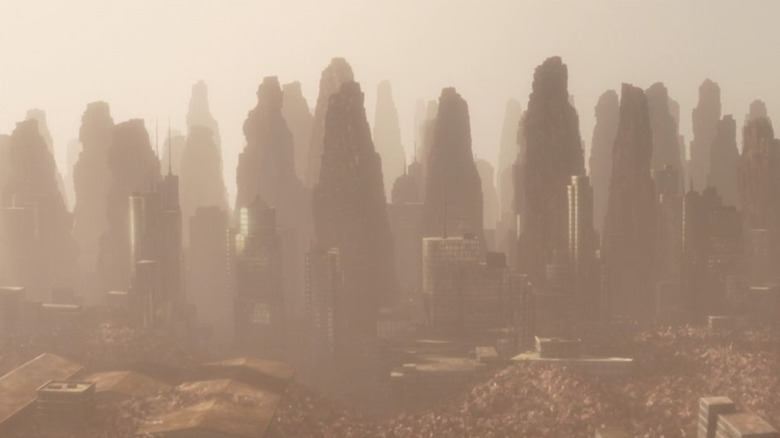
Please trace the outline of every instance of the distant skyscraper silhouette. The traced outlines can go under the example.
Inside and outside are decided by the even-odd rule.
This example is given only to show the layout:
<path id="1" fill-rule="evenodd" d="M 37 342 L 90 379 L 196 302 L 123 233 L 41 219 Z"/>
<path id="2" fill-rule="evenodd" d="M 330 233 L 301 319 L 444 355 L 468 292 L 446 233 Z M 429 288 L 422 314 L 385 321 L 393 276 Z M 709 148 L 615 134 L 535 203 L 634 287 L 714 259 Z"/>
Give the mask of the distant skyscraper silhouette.
<path id="1" fill-rule="evenodd" d="M 388 196 L 395 180 L 406 171 L 405 166 L 405 153 L 401 138 L 401 133 L 396 106 L 393 98 L 391 86 L 389 81 L 383 81 L 378 85 L 375 118 L 373 129 L 373 142 L 382 159 L 382 168 L 384 179 L 384 185 Z"/>
<path id="2" fill-rule="evenodd" d="M 536 68 L 524 126 L 526 149 L 521 171 L 515 176 L 523 179 L 515 183 L 516 190 L 523 190 L 520 214 L 520 235 L 518 247 L 518 269 L 538 282 L 544 282 L 546 264 L 551 261 L 555 251 L 566 253 L 568 238 L 568 219 L 566 187 L 571 181 L 572 176 L 585 174 L 582 144 L 579 132 L 579 120 L 575 109 L 570 103 L 568 88 L 568 68 L 558 56 L 546 60 Z"/>
<path id="3" fill-rule="evenodd" d="M 316 245 L 322 248 L 338 248 L 344 281 L 340 296 L 336 299 L 335 353 L 343 365 L 365 370 L 376 357 L 377 322 L 381 305 L 393 303 L 397 298 L 397 284 L 394 269 L 392 236 L 388 221 L 380 158 L 373 145 L 364 107 L 364 96 L 358 83 L 348 81 L 330 100 L 325 128 L 322 174 L 313 192 L 313 207 Z"/>
<path id="4" fill-rule="evenodd" d="M 653 153 L 652 133 L 647 98 L 643 90 L 628 84 L 623 84 L 621 92 L 620 121 L 613 151 L 613 163 L 607 212 L 604 226 L 602 251 L 605 264 L 605 292 L 608 313 L 648 319 L 654 315 L 653 308 L 656 272 L 656 193 L 650 170 Z"/>
<path id="5" fill-rule="evenodd" d="M 160 163 L 152 148 L 143 120 L 135 119 L 114 125 L 112 140 L 108 153 L 108 166 L 111 177 L 111 181 L 106 202 L 107 228 L 101 237 L 98 261 L 98 271 L 102 278 L 102 287 L 103 291 L 118 290 L 125 290 L 130 286 L 132 261 L 130 254 L 130 241 L 128 231 L 130 229 L 129 204 L 128 200 L 131 195 L 152 191 L 160 179 Z"/>
<path id="6" fill-rule="evenodd" d="M 690 174 L 695 190 L 703 190 L 707 187 L 708 179 L 711 173 L 711 153 L 717 133 L 717 128 L 721 115 L 720 89 L 717 83 L 707 79 L 699 86 L 699 99 L 697 107 L 692 110 L 693 132 L 694 136 L 690 146 L 691 165 Z"/>
<path id="7" fill-rule="evenodd" d="M 282 114 L 293 136 L 294 144 L 295 170 L 298 180 L 305 181 L 308 163 L 310 142 L 313 124 L 313 116 L 309 107 L 306 99 L 303 95 L 300 82 L 294 82 L 283 85 L 283 95 Z"/>
<path id="8" fill-rule="evenodd" d="M 467 102 L 452 88 L 444 88 L 440 96 L 427 163 L 423 215 L 425 237 L 442 237 L 445 233 L 445 228 L 453 235 L 473 234 L 477 237 L 484 250 L 486 243 L 484 236 L 482 187 L 472 151 L 470 120 Z"/>
<path id="9" fill-rule="evenodd" d="M 242 207 L 238 212 L 238 232 L 235 238 L 236 264 L 235 327 L 236 340 L 241 348 L 253 354 L 273 358 L 282 358 L 286 339 L 285 334 L 285 297 L 282 282 L 282 272 L 281 241 L 277 229 L 275 210 L 256 197 L 254 202 Z"/>
<path id="10" fill-rule="evenodd" d="M 17 124 L 11 136 L 8 154 L 9 173 L 2 194 L 4 213 L 4 254 L 6 262 L 6 282 L 25 287 L 29 297 L 39 300 L 48 299 L 54 287 L 73 287 L 77 271 L 77 246 L 71 235 L 72 216 L 67 210 L 62 194 L 58 189 L 56 168 L 53 156 L 39 130 L 37 120 L 31 119 Z"/>
<path id="11" fill-rule="evenodd" d="M 343 84 L 354 80 L 354 75 L 351 67 L 344 58 L 333 58 L 328 66 L 323 70 L 320 81 L 319 93 L 315 109 L 309 149 L 306 176 L 304 183 L 306 187 L 313 187 L 319 180 L 321 165 L 321 156 L 324 150 L 324 142 L 325 128 L 330 97 L 340 91 Z"/>
<path id="12" fill-rule="evenodd" d="M 595 107 L 595 113 L 596 123 L 593 132 L 589 162 L 590 179 L 593 187 L 594 203 L 594 225 L 597 231 L 601 232 L 604 224 L 604 218 L 606 213 L 610 179 L 612 168 L 612 151 L 619 122 L 619 98 L 615 90 L 607 90 L 600 97 Z"/>
<path id="13" fill-rule="evenodd" d="M 97 264 L 100 236 L 107 230 L 107 196 L 111 182 L 111 175 L 108 165 L 108 151 L 112 142 L 114 124 L 108 104 L 104 102 L 94 102 L 89 104 L 83 114 L 79 137 L 82 146 L 82 150 L 74 167 L 73 172 L 75 196 L 73 234 L 80 247 L 80 255 L 79 260 L 81 268 L 87 275 L 97 273 Z"/>

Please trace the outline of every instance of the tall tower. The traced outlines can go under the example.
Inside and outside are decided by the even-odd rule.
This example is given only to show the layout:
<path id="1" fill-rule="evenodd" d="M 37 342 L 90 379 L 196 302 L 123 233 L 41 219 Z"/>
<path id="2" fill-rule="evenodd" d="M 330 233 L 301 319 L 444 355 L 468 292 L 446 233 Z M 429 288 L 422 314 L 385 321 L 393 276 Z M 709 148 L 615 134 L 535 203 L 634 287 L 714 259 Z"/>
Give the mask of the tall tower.
<path id="1" fill-rule="evenodd" d="M 422 262 L 423 278 L 423 293 L 425 305 L 426 322 L 436 333 L 449 336 L 460 334 L 463 322 L 461 316 L 461 298 L 458 287 L 458 273 L 465 268 L 469 267 L 473 268 L 478 265 L 480 257 L 480 242 L 476 236 L 471 235 L 462 237 L 431 237 L 423 239 L 423 258 Z"/>
<path id="2" fill-rule="evenodd" d="M 134 193 L 129 198 L 130 246 L 132 281 L 131 285 L 143 326 L 147 328 L 178 328 L 184 317 L 183 305 L 184 301 L 182 274 L 182 223 L 179 196 L 179 178 L 172 173 L 172 166 L 169 161 L 167 174 L 146 193 Z M 170 149 L 170 127 L 168 145 Z"/>
<path id="3" fill-rule="evenodd" d="M 282 284 L 281 240 L 276 228 L 276 211 L 257 197 L 255 201 L 239 210 L 239 229 L 235 238 L 236 264 L 235 331 L 239 346 L 250 352 L 271 358 L 281 358 L 285 342 L 284 298 Z"/>
<path id="4" fill-rule="evenodd" d="M 591 278 L 595 268 L 595 254 L 597 243 L 596 233 L 593 224 L 593 190 L 588 176 L 571 176 L 571 183 L 567 186 L 569 217 L 569 236 L 568 243 L 570 259 L 574 273 L 579 288 L 586 287 L 586 283 Z"/>

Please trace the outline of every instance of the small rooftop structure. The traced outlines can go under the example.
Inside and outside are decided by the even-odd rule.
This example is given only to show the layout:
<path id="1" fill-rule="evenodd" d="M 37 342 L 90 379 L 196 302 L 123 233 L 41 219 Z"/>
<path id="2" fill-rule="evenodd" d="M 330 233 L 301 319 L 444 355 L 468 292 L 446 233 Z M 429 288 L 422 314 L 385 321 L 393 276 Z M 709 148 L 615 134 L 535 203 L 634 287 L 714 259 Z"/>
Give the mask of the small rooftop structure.
<path id="1" fill-rule="evenodd" d="M 57 380 L 46 383 L 37 390 L 37 419 L 39 427 L 43 427 L 52 430 L 59 430 L 65 428 L 83 427 L 95 411 L 95 383 L 87 381 Z"/>
<path id="2" fill-rule="evenodd" d="M 52 380 L 62 380 L 69 379 L 83 369 L 83 365 L 68 360 L 56 355 L 45 353 L 11 371 L 0 378 L 0 431 L 9 426 L 21 416 L 31 410 L 37 397 L 37 390 Z"/>
<path id="3" fill-rule="evenodd" d="M 262 438 L 266 431 L 274 414 L 274 410 L 261 407 L 251 407 L 220 399 L 213 399 L 152 419 L 137 431 L 136 436 L 141 437 L 151 436 L 157 438 Z"/>
<path id="4" fill-rule="evenodd" d="M 714 397 L 704 397 L 699 399 L 699 411 L 698 434 L 699 438 L 715 438 L 717 429 L 718 416 L 722 414 L 733 413 L 735 410 L 735 404 L 730 398 L 723 396 L 716 396 Z"/>
<path id="5" fill-rule="evenodd" d="M 718 417 L 716 437 L 721 438 L 776 438 L 780 437 L 780 433 L 772 426 L 761 418 L 756 414 L 751 412 L 740 412 L 720 415 Z"/>
<path id="6" fill-rule="evenodd" d="M 122 399 L 134 397 L 150 397 L 171 390 L 172 386 L 143 374 L 131 371 L 112 371 L 92 374 L 86 378 L 96 383 L 96 390 L 98 399 Z"/>
<path id="7" fill-rule="evenodd" d="M 201 380 L 232 379 L 270 391 L 278 393 L 282 393 L 291 381 L 294 374 L 293 368 L 288 364 L 281 362 L 255 358 L 244 357 L 205 364 L 200 366 L 197 371 L 197 377 Z"/>
<path id="8" fill-rule="evenodd" d="M 95 382 L 89 381 L 61 380 L 52 380 L 37 389 L 38 398 L 50 400 L 64 399 L 68 399 L 76 397 L 87 397 L 95 392 Z"/>

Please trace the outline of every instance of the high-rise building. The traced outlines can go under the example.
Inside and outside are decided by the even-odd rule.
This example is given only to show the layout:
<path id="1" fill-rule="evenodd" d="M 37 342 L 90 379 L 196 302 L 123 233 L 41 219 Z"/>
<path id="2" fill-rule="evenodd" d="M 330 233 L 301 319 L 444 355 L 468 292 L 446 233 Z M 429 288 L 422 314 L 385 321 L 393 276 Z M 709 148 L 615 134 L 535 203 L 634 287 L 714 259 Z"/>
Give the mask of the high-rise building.
<path id="1" fill-rule="evenodd" d="M 275 209 L 268 207 L 258 196 L 255 201 L 239 210 L 239 228 L 235 238 L 236 293 L 235 298 L 235 329 L 236 339 L 240 347 L 255 354 L 271 358 L 278 358 L 282 356 L 285 343 L 285 312 L 282 279 L 281 240 L 277 230 Z"/>
<path id="2" fill-rule="evenodd" d="M 462 302 L 455 279 L 458 271 L 468 267 L 474 267 L 479 263 L 480 253 L 480 243 L 476 236 L 468 235 L 463 237 L 453 237 L 427 238 L 423 239 L 423 291 L 426 320 L 427 324 L 436 332 L 444 334 L 459 334 L 462 322 L 461 308 Z"/>
<path id="3" fill-rule="evenodd" d="M 410 312 L 413 319 L 418 320 L 422 315 L 421 275 L 422 271 L 422 247 L 423 229 L 422 216 L 423 204 L 415 202 L 401 202 L 388 204 L 387 209 L 388 218 L 393 236 L 395 263 L 399 281 L 401 307 Z"/>
<path id="4" fill-rule="evenodd" d="M 726 310 L 727 290 L 728 278 L 742 272 L 742 264 L 743 242 L 740 216 L 734 207 L 724 206 L 721 198 L 714 188 L 708 188 L 701 192 L 689 191 L 685 196 L 683 219 L 683 239 L 682 282 L 680 306 L 685 315 L 701 323 L 707 315 L 720 314 Z M 768 261 L 770 252 L 755 248 L 765 255 L 759 259 Z M 758 233 L 757 237 L 765 237 Z"/>
<path id="5" fill-rule="evenodd" d="M 761 285 L 772 279 L 772 255 L 771 240 L 769 230 L 754 228 L 745 231 L 745 249 L 747 269 L 747 278 L 750 284 Z"/>
<path id="6" fill-rule="evenodd" d="M 653 145 L 647 98 L 642 90 L 629 84 L 623 84 L 621 91 L 620 120 L 613 150 L 613 162 L 608 204 L 603 234 L 602 255 L 604 262 L 605 303 L 608 303 L 608 314 L 627 316 L 642 319 L 653 318 L 654 291 L 656 286 L 657 216 L 657 197 L 650 171 Z"/>
<path id="7" fill-rule="evenodd" d="M 573 269 L 579 287 L 592 287 L 590 283 L 596 268 L 596 261 L 597 237 L 593 223 L 593 189 L 587 176 L 572 176 L 571 183 L 567 188 L 568 192 L 569 218 L 569 256 Z"/>
<path id="8" fill-rule="evenodd" d="M 135 119 L 112 126 L 111 143 L 107 151 L 107 161 L 110 185 L 104 206 L 104 214 L 107 220 L 105 228 L 100 238 L 97 262 L 97 269 L 100 279 L 100 287 L 103 291 L 124 290 L 131 284 L 133 267 L 137 260 L 131 258 L 130 241 L 127 234 L 130 228 L 129 199 L 131 195 L 156 191 L 156 183 L 161 179 L 160 163 L 152 148 L 143 120 Z"/>
<path id="9" fill-rule="evenodd" d="M 336 349 L 338 331 L 336 327 L 335 314 L 336 314 L 335 303 L 339 296 L 339 290 L 342 286 L 343 282 L 340 264 L 340 256 L 338 248 L 324 249 L 313 247 L 306 253 L 305 288 L 305 298 L 311 344 L 314 349 L 315 360 L 324 357 L 332 357 Z"/>
<path id="10" fill-rule="evenodd" d="M 178 327 L 184 321 L 182 269 L 183 257 L 182 250 L 181 215 L 178 194 L 178 177 L 169 172 L 152 192 L 131 195 L 129 199 L 130 252 L 132 280 L 131 284 L 134 300 L 142 317 L 141 324 L 147 328 Z"/>
<path id="11" fill-rule="evenodd" d="M 425 190 L 423 211 L 424 235 L 428 237 L 440 236 L 448 231 L 454 235 L 471 234 L 477 236 L 484 251 L 486 244 L 484 237 L 483 208 L 483 194 L 479 175 L 472 150 L 470 121 L 467 102 L 452 88 L 444 88 L 441 94 L 433 131 L 432 143 L 427 158 L 425 173 Z"/>
<path id="12" fill-rule="evenodd" d="M 15 285 L 26 287 L 31 299 L 46 300 L 54 287 L 73 286 L 77 270 L 78 247 L 71 233 L 73 221 L 71 213 L 67 211 L 66 204 L 57 184 L 59 175 L 52 154 L 39 130 L 38 122 L 33 120 L 17 123 L 9 140 L 7 181 L 2 188 L 2 202 L 4 208 L 20 207 L 32 210 L 25 212 L 10 210 L 6 212 L 36 217 L 32 223 L 15 222 L 12 226 L 20 229 L 22 235 L 30 236 L 31 226 L 35 230 L 33 239 L 22 243 L 10 228 L 5 236 L 4 251 L 7 257 L 14 258 L 17 250 L 10 247 L 19 245 L 33 248 L 19 248 L 23 252 L 31 251 L 28 265 L 21 267 L 22 272 L 8 272 L 19 279 Z"/>
<path id="13" fill-rule="evenodd" d="M 651 170 L 651 174 L 655 187 L 657 198 L 658 224 L 659 278 L 665 284 L 675 284 L 679 290 L 683 248 L 684 197 L 680 193 L 681 182 L 679 169 L 673 165 L 667 164 L 661 168 Z M 664 291 L 673 290 L 671 286 L 662 290 Z"/>
<path id="14" fill-rule="evenodd" d="M 337 327 L 344 328 L 339 333 L 349 339 L 335 345 L 347 347 L 335 352 L 340 368 L 351 371 L 354 383 L 365 379 L 365 385 L 354 385 L 363 396 L 370 396 L 365 390 L 376 370 L 377 324 L 381 307 L 397 304 L 398 289 L 394 266 L 393 241 L 387 214 L 387 208 L 381 168 L 381 159 L 374 148 L 365 114 L 364 96 L 357 82 L 348 82 L 341 86 L 341 90 L 330 97 L 325 130 L 321 172 L 312 197 L 315 238 L 315 244 L 325 248 L 338 247 L 345 286 L 339 290 Z"/>
<path id="15" fill-rule="evenodd" d="M 657 195 L 676 195 L 680 194 L 682 186 L 680 176 L 680 169 L 670 164 L 664 164 L 661 168 L 653 169 L 651 171 L 651 176 L 655 185 Z"/>
<path id="16" fill-rule="evenodd" d="M 546 266 L 552 259 L 557 251 L 566 251 L 568 244 L 568 211 L 566 186 L 570 183 L 572 176 L 585 174 L 583 150 L 579 129 L 579 120 L 577 112 L 570 102 L 568 88 L 568 69 L 560 57 L 551 57 L 536 68 L 524 123 L 525 149 L 520 170 L 515 172 L 516 207 L 520 215 L 517 266 L 520 272 L 528 274 L 535 283 L 544 285 Z"/>
<path id="17" fill-rule="evenodd" d="M 15 200 L 12 206 L 3 209 L 3 255 L 3 278 L 6 284 L 15 284 L 19 285 L 30 284 L 36 276 L 35 262 L 39 246 L 38 206 L 34 203 L 25 203 Z"/>
<path id="18" fill-rule="evenodd" d="M 230 238 L 227 212 L 218 206 L 197 207 L 189 222 L 189 246 L 186 253 L 186 269 L 187 301 L 195 306 L 197 320 L 206 325 L 213 341 L 224 345 L 233 339 L 233 304 L 232 285 L 228 272 Z"/>

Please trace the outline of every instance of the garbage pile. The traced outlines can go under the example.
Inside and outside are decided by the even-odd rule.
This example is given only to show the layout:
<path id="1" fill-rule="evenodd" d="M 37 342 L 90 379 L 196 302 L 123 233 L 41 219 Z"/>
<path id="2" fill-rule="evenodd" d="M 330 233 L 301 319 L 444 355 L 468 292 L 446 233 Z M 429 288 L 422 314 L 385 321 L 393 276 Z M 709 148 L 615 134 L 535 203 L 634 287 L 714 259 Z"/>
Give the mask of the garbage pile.
<path id="1" fill-rule="evenodd" d="M 452 402 L 432 411 L 403 413 L 382 422 L 368 419 L 319 397 L 295 393 L 278 413 L 274 427 L 283 433 L 269 436 L 299 436 L 328 437 L 335 436 L 405 438 L 446 436 L 451 437 L 557 436 L 592 437 L 596 428 L 602 426 L 617 427 L 634 436 L 659 437 L 695 437 L 698 397 L 723 393 L 746 409 L 750 409 L 774 425 L 780 424 L 780 337 L 766 329 L 728 333 L 713 332 L 704 328 L 681 327 L 651 331 L 621 332 L 627 341 L 619 343 L 637 361 L 634 375 L 623 378 L 598 378 L 588 377 L 562 367 L 526 363 L 511 365 Z"/>

